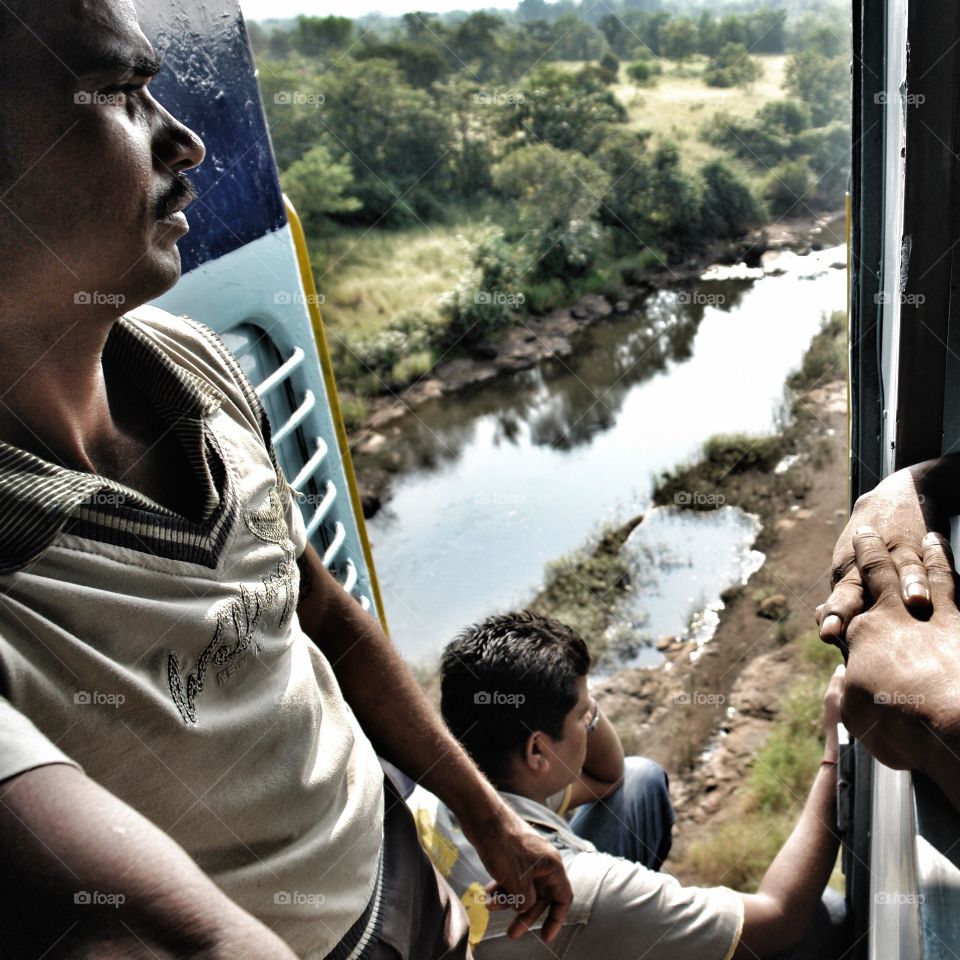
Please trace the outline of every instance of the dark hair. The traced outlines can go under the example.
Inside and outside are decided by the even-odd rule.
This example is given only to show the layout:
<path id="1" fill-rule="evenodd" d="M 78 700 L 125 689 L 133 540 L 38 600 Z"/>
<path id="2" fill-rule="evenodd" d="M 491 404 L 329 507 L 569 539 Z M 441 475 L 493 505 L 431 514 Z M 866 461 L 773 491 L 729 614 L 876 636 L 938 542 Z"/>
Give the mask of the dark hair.
<path id="1" fill-rule="evenodd" d="M 578 701 L 577 679 L 587 674 L 591 660 L 585 642 L 570 628 L 556 620 L 525 611 L 494 616 L 461 632 L 444 650 L 441 663 L 441 709 L 446 724 L 493 783 L 508 773 L 512 756 L 522 755 L 529 734 L 540 730 L 557 740 L 561 739 L 565 720 Z"/>

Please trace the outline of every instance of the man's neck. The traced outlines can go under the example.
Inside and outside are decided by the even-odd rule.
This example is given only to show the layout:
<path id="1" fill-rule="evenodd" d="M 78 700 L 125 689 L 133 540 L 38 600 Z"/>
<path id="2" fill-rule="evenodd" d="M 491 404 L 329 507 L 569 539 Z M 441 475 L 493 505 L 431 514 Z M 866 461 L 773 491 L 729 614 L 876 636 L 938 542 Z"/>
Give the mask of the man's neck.
<path id="1" fill-rule="evenodd" d="M 544 792 L 546 788 L 542 785 L 528 778 L 516 777 L 511 777 L 500 781 L 497 785 L 498 789 L 536 802 L 545 805 L 548 798 L 559 791 L 555 790 Z"/>
<path id="2" fill-rule="evenodd" d="M 75 469 L 95 472 L 99 452 L 108 449 L 118 438 L 118 429 L 111 411 L 102 363 L 103 349 L 115 318 L 81 315 L 66 318 L 55 330 L 51 325 L 6 319 L 0 322 L 0 438 L 42 458 Z"/>

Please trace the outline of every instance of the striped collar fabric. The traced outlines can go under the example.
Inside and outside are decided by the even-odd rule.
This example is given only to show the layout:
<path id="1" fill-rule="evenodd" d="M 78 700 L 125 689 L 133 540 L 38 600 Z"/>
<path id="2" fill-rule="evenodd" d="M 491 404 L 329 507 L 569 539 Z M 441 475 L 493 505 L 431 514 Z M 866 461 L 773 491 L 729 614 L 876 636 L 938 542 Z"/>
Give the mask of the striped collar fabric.
<path id="1" fill-rule="evenodd" d="M 0 575 L 16 572 L 40 555 L 63 529 L 79 506 L 103 490 L 122 494 L 126 503 L 169 518 L 177 515 L 134 490 L 105 477 L 67 468 L 43 459 L 23 449 L 0 441 Z M 211 515 L 219 502 L 219 496 L 205 458 L 190 455 L 190 439 L 203 446 L 203 418 L 217 411 L 224 399 L 218 390 L 172 360 L 150 336 L 126 317 L 116 321 L 103 350 L 103 364 L 137 384 L 149 397 L 159 415 L 179 434 L 205 492 L 204 517 Z"/>

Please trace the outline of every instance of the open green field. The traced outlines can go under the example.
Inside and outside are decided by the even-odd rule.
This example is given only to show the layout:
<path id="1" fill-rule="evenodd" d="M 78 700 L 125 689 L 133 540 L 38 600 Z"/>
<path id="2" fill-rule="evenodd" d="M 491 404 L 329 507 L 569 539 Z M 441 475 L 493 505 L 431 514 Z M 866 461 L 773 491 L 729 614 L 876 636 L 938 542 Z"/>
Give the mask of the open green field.
<path id="1" fill-rule="evenodd" d="M 681 64 L 660 59 L 663 71 L 654 87 L 636 86 L 626 76 L 625 65 L 621 67 L 621 80 L 612 88 L 629 113 L 629 124 L 632 128 L 649 130 L 657 137 L 674 140 L 680 147 L 686 163 L 692 167 L 727 155 L 699 139 L 698 132 L 703 123 L 716 113 L 724 111 L 738 118 L 750 118 L 766 103 L 783 98 L 785 94 L 782 86 L 787 58 L 784 54 L 755 57 L 763 66 L 763 77 L 747 89 L 737 87 L 724 89 L 707 86 L 701 78 L 708 60 L 699 56 Z"/>
<path id="2" fill-rule="evenodd" d="M 465 212 L 455 223 L 420 225 L 401 230 L 358 228 L 340 231 L 333 239 L 313 246 L 323 250 L 322 263 L 315 267 L 316 281 L 325 298 L 323 312 L 325 323 L 348 332 L 352 339 L 373 334 L 400 313 L 417 308 L 433 314 L 437 309 L 440 297 L 455 286 L 459 277 L 469 266 L 470 245 L 483 221 L 483 216 Z"/>

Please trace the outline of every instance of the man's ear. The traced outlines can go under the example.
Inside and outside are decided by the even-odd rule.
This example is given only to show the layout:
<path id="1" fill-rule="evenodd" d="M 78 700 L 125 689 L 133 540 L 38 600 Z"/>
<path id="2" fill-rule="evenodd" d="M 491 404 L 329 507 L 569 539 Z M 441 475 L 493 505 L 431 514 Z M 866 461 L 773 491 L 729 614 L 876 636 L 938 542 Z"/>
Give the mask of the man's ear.
<path id="1" fill-rule="evenodd" d="M 535 731 L 528 736 L 524 752 L 524 761 L 529 771 L 535 774 L 539 774 L 545 771 L 549 765 L 549 761 L 544 751 L 545 740 L 542 731 Z"/>

